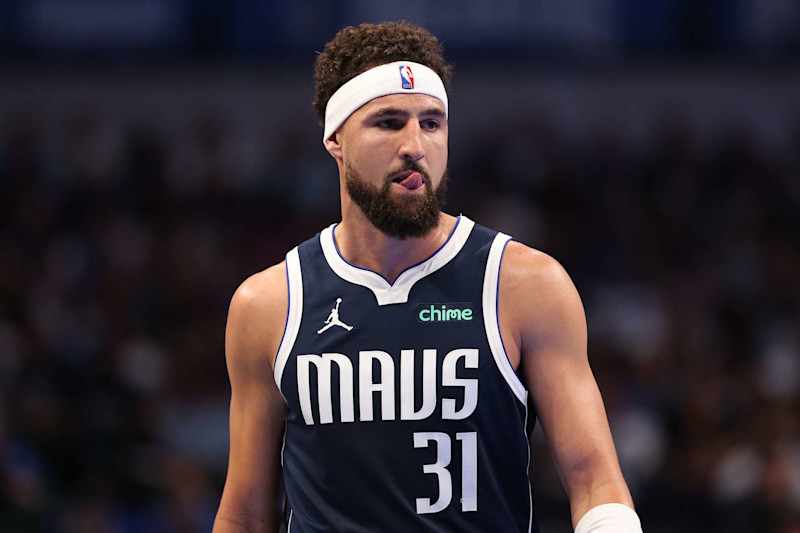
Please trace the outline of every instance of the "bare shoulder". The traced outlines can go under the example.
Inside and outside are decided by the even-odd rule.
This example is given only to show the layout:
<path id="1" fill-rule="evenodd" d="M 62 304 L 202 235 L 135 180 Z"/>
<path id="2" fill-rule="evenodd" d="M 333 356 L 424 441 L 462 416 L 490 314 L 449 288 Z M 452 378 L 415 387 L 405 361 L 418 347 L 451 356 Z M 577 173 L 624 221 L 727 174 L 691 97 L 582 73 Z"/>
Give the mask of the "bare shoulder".
<path id="1" fill-rule="evenodd" d="M 529 288 L 533 285 L 542 288 L 556 288 L 567 281 L 571 286 L 571 281 L 565 270 L 559 262 L 548 254 L 515 241 L 509 241 L 503 256 L 501 275 L 516 288 Z"/>
<path id="2" fill-rule="evenodd" d="M 271 367 L 284 329 L 288 304 L 288 293 L 285 262 L 281 262 L 249 277 L 239 286 L 232 297 L 229 309 L 226 336 L 226 351 L 228 359 L 247 357 L 266 357 Z"/>
<path id="3" fill-rule="evenodd" d="M 271 307 L 275 307 L 275 299 L 282 296 L 285 300 L 287 296 L 286 268 L 285 260 L 249 277 L 238 287 L 233 296 L 230 307 L 250 311 L 262 311 L 269 312 Z"/>
<path id="4" fill-rule="evenodd" d="M 502 261 L 500 286 L 501 297 L 533 309 L 554 304 L 559 300 L 577 298 L 577 292 L 573 283 L 565 269 L 556 259 L 545 253 L 512 240 L 507 246 Z"/>
<path id="5" fill-rule="evenodd" d="M 504 321 L 517 346 L 524 351 L 524 346 L 531 348 L 533 344 L 537 344 L 546 337 L 562 335 L 566 328 L 572 332 L 585 328 L 585 317 L 582 303 L 574 284 L 563 266 L 550 255 L 517 242 L 512 241 L 507 245 L 503 258 L 500 275 L 500 289 L 499 300 L 501 319 L 505 316 Z"/>

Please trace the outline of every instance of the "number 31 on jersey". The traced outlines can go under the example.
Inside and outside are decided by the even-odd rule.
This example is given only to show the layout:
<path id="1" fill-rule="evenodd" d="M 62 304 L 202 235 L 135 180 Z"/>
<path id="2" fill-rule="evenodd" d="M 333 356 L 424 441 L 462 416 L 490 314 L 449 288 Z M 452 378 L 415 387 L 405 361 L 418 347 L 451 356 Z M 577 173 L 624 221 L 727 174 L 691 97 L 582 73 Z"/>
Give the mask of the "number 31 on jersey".
<path id="1" fill-rule="evenodd" d="M 426 448 L 434 441 L 437 449 L 437 462 L 430 464 L 423 464 L 423 474 L 435 474 L 438 480 L 439 490 L 439 495 L 437 500 L 431 504 L 431 498 L 416 498 L 416 510 L 418 514 L 436 513 L 442 511 L 451 503 L 453 490 L 452 485 L 452 476 L 448 468 L 451 461 L 451 437 L 447 433 L 437 432 L 415 432 L 413 436 L 414 448 Z M 456 439 L 461 442 L 462 449 L 461 482 L 461 512 L 477 511 L 477 432 L 472 432 L 456 433 Z"/>

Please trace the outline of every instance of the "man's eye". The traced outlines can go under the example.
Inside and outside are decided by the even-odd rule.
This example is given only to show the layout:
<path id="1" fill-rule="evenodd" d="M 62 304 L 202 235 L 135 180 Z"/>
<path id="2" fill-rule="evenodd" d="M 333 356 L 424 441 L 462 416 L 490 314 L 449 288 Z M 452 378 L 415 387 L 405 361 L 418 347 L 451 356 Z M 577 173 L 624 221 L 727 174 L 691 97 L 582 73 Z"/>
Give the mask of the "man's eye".
<path id="1" fill-rule="evenodd" d="M 376 125 L 380 128 L 387 129 L 397 129 L 401 126 L 398 121 L 394 119 L 388 119 L 379 121 Z"/>
<path id="2" fill-rule="evenodd" d="M 435 130 L 439 128 L 439 124 L 438 121 L 434 120 L 427 120 L 422 122 L 422 128 L 428 130 Z"/>

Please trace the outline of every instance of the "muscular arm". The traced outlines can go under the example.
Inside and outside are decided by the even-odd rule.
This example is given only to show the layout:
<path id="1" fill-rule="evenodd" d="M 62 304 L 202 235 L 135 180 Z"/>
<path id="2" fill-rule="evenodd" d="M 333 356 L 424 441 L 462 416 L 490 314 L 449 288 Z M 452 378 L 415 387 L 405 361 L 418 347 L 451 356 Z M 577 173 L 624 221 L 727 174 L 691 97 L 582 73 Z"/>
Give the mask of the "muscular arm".
<path id="1" fill-rule="evenodd" d="M 280 458 L 285 412 L 285 403 L 274 381 L 272 367 L 285 323 L 287 300 L 285 267 L 283 263 L 251 277 L 242 284 L 233 296 L 229 311 L 225 342 L 226 358 L 232 392 L 230 412 L 230 450 L 228 471 L 222 498 L 213 529 L 214 533 L 278 532 L 281 514 L 278 492 L 280 472 Z"/>
<path id="2" fill-rule="evenodd" d="M 605 503 L 621 503 L 634 507 L 629 492 L 620 470 L 602 399 L 588 361 L 585 314 L 578 293 L 564 269 L 552 257 L 511 241 L 505 250 L 500 279 L 500 317 L 502 332 L 512 364 L 516 369 L 521 365 L 521 377 L 533 397 L 549 447 L 570 499 L 573 526 L 592 508 Z"/>

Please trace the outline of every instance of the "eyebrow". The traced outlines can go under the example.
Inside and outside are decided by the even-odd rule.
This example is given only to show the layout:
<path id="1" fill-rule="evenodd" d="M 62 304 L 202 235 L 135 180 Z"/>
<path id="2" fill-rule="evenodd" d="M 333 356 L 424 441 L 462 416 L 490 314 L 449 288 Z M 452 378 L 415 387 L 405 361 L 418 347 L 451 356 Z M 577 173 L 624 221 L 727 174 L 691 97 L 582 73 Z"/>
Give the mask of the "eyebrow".
<path id="1" fill-rule="evenodd" d="M 385 107 L 383 108 L 379 108 L 367 117 L 371 119 L 381 117 L 407 117 L 411 115 L 407 110 L 391 107 Z M 441 118 L 445 118 L 445 112 L 439 108 L 432 107 L 424 110 L 420 114 L 420 116 L 431 116 Z"/>

